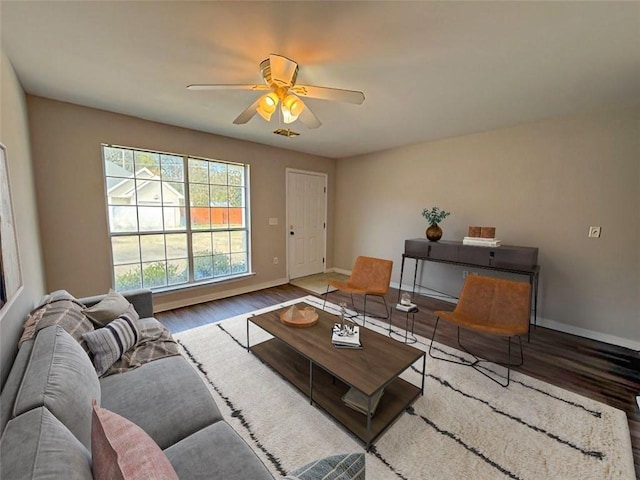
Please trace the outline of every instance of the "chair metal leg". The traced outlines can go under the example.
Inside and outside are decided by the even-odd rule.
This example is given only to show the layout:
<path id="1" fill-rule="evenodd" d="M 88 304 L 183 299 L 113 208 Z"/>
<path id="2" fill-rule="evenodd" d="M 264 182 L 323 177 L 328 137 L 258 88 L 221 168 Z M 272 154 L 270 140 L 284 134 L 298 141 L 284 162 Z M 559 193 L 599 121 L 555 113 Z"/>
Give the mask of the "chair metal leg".
<path id="1" fill-rule="evenodd" d="M 329 284 L 327 284 L 327 288 L 325 293 L 324 296 L 323 308 L 321 309 L 325 310 L 327 298 L 329 293 L 329 288 L 330 288 Z"/>
<path id="2" fill-rule="evenodd" d="M 507 351 L 508 355 L 507 362 L 492 362 L 488 360 L 484 360 L 479 358 L 473 353 L 468 350 L 460 341 L 460 326 L 457 327 L 457 337 L 458 345 L 468 354 L 474 358 L 474 362 L 463 362 L 433 355 L 432 349 L 440 317 L 437 317 L 431 339 L 431 343 L 428 352 L 430 357 L 440 360 L 448 361 L 448 362 L 471 367 L 491 380 L 503 387 L 508 387 L 510 383 L 510 368 L 513 366 L 522 366 L 524 360 L 523 356 L 522 341 L 520 336 L 517 336 L 520 348 L 520 363 L 511 363 L 511 335 L 508 339 L 508 346 Z M 496 364 L 501 365 L 507 368 L 507 378 L 506 383 L 502 383 L 482 370 L 478 369 L 481 362 L 495 363 Z"/>

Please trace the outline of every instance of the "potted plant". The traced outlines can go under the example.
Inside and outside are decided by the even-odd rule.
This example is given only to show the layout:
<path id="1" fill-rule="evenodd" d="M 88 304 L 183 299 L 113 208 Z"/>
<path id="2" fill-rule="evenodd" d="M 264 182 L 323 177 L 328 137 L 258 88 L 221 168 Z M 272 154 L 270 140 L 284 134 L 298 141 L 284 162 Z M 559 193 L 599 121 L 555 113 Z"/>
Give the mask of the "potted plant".
<path id="1" fill-rule="evenodd" d="M 436 242 L 441 238 L 443 233 L 441 229 L 438 224 L 444 220 L 451 213 L 442 210 L 441 211 L 439 207 L 435 206 L 430 209 L 428 208 L 423 209 L 422 216 L 426 219 L 430 226 L 426 230 L 426 235 L 428 240 Z"/>

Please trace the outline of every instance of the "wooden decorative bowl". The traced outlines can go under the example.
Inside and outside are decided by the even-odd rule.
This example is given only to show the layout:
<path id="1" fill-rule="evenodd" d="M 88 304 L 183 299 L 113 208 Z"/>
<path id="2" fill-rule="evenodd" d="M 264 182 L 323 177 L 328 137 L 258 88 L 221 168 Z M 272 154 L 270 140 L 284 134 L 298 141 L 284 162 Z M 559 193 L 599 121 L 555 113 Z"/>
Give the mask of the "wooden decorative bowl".
<path id="1" fill-rule="evenodd" d="M 318 314 L 313 307 L 307 307 L 301 310 L 294 305 L 284 310 L 280 314 L 280 318 L 283 323 L 288 326 L 298 328 L 306 328 L 315 325 L 318 321 Z"/>

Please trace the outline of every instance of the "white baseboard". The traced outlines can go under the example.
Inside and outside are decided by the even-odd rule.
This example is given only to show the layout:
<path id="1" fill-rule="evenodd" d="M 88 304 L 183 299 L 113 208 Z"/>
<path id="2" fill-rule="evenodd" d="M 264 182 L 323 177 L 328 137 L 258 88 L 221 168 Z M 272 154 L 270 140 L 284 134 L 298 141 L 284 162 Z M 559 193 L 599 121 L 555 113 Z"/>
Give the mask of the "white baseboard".
<path id="1" fill-rule="evenodd" d="M 202 295 L 183 299 L 171 302 L 162 303 L 162 298 L 163 294 L 154 294 L 154 312 L 160 312 L 194 305 L 224 298 L 226 298 L 286 284 L 289 282 L 285 277 L 267 282 L 231 289 L 209 293 Z"/>
<path id="2" fill-rule="evenodd" d="M 549 319 L 538 316 L 537 321 L 537 325 L 543 327 L 562 332 L 626 348 L 636 351 L 640 351 L 640 342 L 600 332 L 590 330 Z M 416 293 L 452 303 L 456 305 L 457 299 L 445 296 L 438 292 L 421 287 L 417 287 Z M 403 285 L 403 290 L 410 292 L 413 287 L 410 285 Z M 390 285 L 395 288 L 399 288 L 399 283 L 393 282 Z"/>
<path id="3" fill-rule="evenodd" d="M 333 272 L 346 275 L 349 276 L 351 275 L 351 271 L 349 270 L 342 269 L 338 268 L 332 268 Z"/>

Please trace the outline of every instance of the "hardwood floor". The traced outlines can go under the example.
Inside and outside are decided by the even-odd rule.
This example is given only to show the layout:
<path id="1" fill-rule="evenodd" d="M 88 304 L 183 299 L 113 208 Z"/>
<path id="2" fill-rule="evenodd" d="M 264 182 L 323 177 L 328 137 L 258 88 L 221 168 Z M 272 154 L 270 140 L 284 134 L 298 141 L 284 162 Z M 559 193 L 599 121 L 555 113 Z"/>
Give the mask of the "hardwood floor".
<path id="1" fill-rule="evenodd" d="M 524 365 L 513 369 L 525 374 L 604 403 L 624 411 L 627 416 L 631 437 L 636 474 L 640 479 L 640 416 L 635 396 L 640 394 L 640 353 L 628 349 L 540 327 L 532 328 L 530 342 L 523 338 Z M 251 293 L 164 312 L 157 313 L 156 317 L 174 333 L 221 320 L 310 294 L 310 292 L 291 285 L 284 285 Z M 431 339 L 436 317 L 432 313 L 437 310 L 453 310 L 453 304 L 428 297 L 418 297 L 413 299 L 420 309 L 415 318 L 415 333 Z M 466 347 L 484 358 L 502 360 L 506 358 L 506 340 L 462 332 L 462 339 Z M 435 341 L 457 348 L 456 328 L 441 320 Z M 345 302 L 350 305 L 350 297 L 339 292 L 330 293 L 328 300 L 334 303 Z M 378 314 L 384 314 L 383 304 L 368 300 L 368 310 Z M 397 301 L 398 290 L 392 289 L 386 297 L 387 303 L 393 306 Z M 392 318 L 394 325 L 404 326 L 405 316 L 394 311 Z M 362 302 L 356 298 L 356 306 L 362 308 Z"/>

